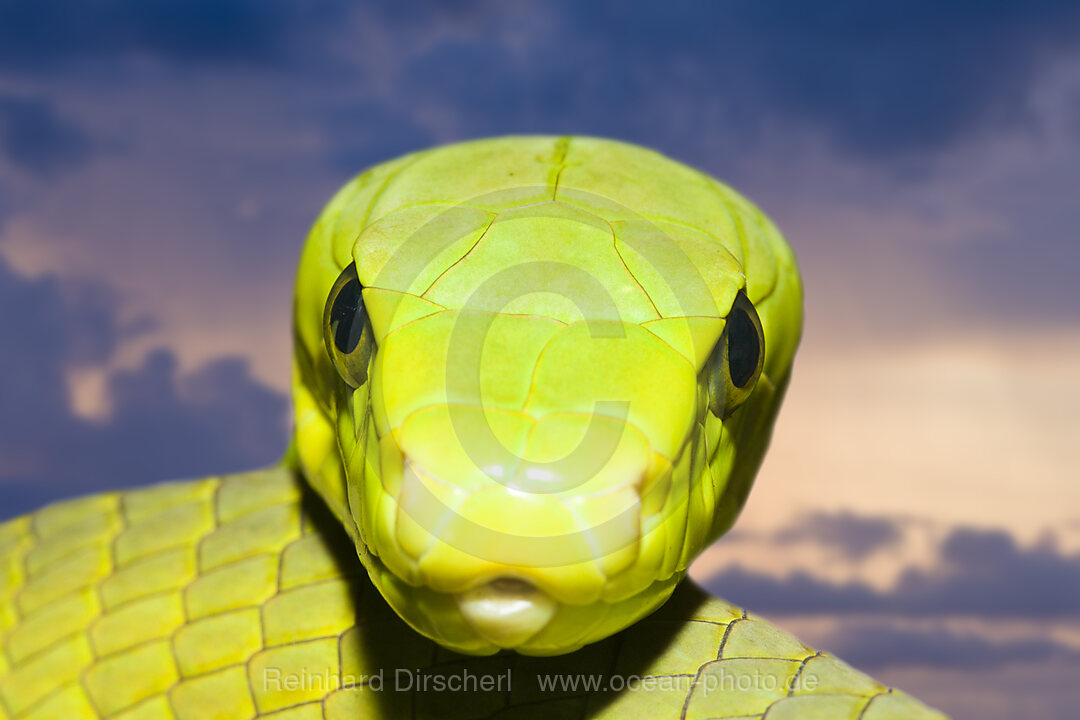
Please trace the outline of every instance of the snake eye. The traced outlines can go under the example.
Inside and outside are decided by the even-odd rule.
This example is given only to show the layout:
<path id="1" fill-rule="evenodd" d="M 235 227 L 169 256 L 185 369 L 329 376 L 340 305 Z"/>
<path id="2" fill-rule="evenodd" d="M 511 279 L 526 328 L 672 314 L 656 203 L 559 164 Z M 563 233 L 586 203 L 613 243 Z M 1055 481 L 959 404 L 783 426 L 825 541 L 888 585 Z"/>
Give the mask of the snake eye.
<path id="1" fill-rule="evenodd" d="M 324 313 L 324 337 L 327 350 L 338 373 L 349 386 L 355 388 L 363 386 L 367 381 L 369 364 L 374 344 L 371 326 L 363 303 L 362 290 L 354 262 L 344 269 L 334 284 L 328 298 Z"/>
<path id="2" fill-rule="evenodd" d="M 727 317 L 724 331 L 712 352 L 707 366 L 710 412 L 723 419 L 731 415 L 751 393 L 762 371 L 764 356 L 764 337 L 760 320 L 754 307 L 741 289 Z"/>

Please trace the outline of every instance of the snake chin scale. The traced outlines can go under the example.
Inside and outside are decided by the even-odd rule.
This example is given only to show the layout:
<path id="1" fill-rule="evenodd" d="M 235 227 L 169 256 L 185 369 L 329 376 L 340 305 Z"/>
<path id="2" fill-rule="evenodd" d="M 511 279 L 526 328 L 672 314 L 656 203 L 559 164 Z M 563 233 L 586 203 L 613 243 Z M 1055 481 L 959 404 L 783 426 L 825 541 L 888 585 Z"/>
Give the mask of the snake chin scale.
<path id="1" fill-rule="evenodd" d="M 467 623 L 481 636 L 500 647 L 509 648 L 516 647 L 535 635 L 547 625 L 555 614 L 558 605 L 552 597 L 528 582 L 514 578 L 499 578 L 455 596 L 458 606 Z"/>

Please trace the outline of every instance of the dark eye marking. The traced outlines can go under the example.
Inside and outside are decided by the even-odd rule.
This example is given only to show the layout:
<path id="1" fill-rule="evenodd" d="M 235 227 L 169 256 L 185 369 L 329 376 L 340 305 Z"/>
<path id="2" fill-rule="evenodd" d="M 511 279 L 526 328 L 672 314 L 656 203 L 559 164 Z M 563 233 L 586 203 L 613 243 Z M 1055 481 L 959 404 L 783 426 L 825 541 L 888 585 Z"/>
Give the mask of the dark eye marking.
<path id="1" fill-rule="evenodd" d="M 350 264 L 337 278 L 328 297 L 324 312 L 324 333 L 326 349 L 335 368 L 341 378 L 350 388 L 357 388 L 366 384 L 368 377 L 368 369 L 374 350 L 374 342 L 372 328 L 363 301 L 363 288 L 359 280 L 355 264 Z"/>
<path id="2" fill-rule="evenodd" d="M 358 279 L 354 277 L 347 280 L 345 284 L 341 287 L 331 306 L 329 322 L 335 345 L 340 352 L 347 354 L 352 353 L 360 343 L 367 319 L 362 300 L 362 289 Z"/>
<path id="3" fill-rule="evenodd" d="M 762 372 L 764 364 L 764 338 L 763 329 L 755 308 L 743 291 L 739 291 L 727 316 L 723 333 L 713 350 L 706 367 L 710 411 L 719 418 L 727 418 L 749 398 Z"/>
<path id="4" fill-rule="evenodd" d="M 727 323 L 728 362 L 732 384 L 738 388 L 744 388 L 755 377 L 761 352 L 761 346 L 757 328 L 744 307 L 736 306 L 729 315 Z"/>

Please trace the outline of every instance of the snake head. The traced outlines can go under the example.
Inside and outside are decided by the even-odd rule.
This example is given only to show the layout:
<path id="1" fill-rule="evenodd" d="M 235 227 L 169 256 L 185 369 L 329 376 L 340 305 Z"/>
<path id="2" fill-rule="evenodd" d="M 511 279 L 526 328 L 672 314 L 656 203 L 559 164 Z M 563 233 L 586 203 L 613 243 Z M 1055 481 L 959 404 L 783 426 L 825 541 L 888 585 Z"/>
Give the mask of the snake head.
<path id="1" fill-rule="evenodd" d="M 297 452 L 302 471 L 347 529 L 374 584 L 396 612 L 419 632 L 460 653 L 489 654 L 506 648 L 537 655 L 563 654 L 617 632 L 662 605 L 700 551 L 729 527 L 742 507 L 763 453 L 801 329 L 801 294 L 792 254 L 774 227 L 749 202 L 702 174 L 642 148 L 593 138 L 502 138 L 437 148 L 374 167 L 341 190 L 317 220 L 301 257 L 295 309 L 294 396 Z"/>

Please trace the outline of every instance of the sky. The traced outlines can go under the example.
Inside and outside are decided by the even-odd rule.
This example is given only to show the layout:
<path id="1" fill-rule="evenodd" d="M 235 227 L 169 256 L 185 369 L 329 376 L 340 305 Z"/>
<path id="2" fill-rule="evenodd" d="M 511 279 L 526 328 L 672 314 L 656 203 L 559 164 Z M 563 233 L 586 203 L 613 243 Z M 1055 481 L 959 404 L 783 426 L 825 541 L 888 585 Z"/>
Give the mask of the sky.
<path id="1" fill-rule="evenodd" d="M 341 184 L 370 164 L 434 144 L 496 134 L 531 132 L 601 135 L 645 144 L 727 181 L 762 207 L 786 233 L 801 263 L 808 307 L 804 340 L 769 456 L 738 525 L 694 564 L 696 581 L 961 718 L 1075 718 L 1080 670 L 1080 287 L 1080 202 L 1080 4 L 1063 0 L 858 2 L 732 1 L 450 3 L 131 0 L 0 2 L 0 386 L 0 518 L 70 495 L 250 468 L 277 460 L 288 438 L 291 279 L 300 244 L 320 207 Z"/>

